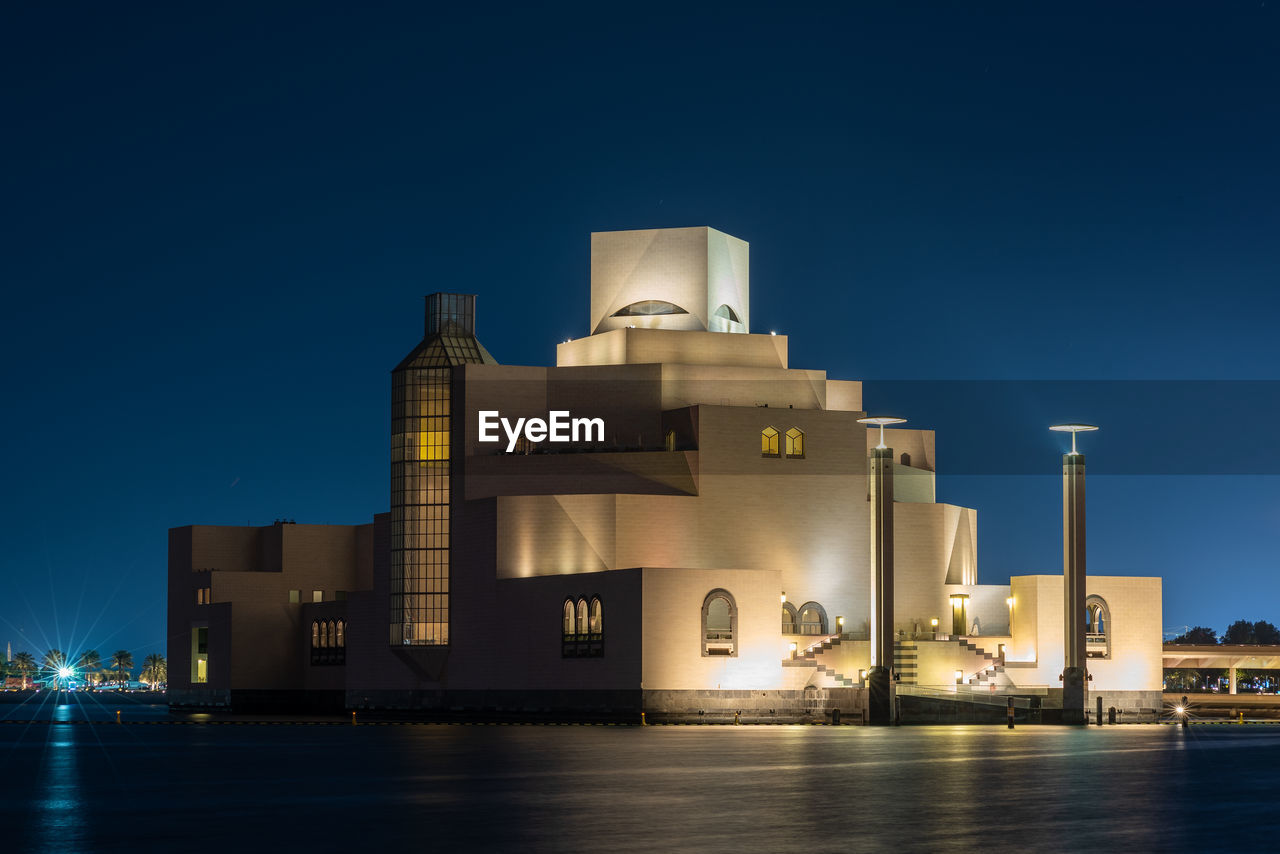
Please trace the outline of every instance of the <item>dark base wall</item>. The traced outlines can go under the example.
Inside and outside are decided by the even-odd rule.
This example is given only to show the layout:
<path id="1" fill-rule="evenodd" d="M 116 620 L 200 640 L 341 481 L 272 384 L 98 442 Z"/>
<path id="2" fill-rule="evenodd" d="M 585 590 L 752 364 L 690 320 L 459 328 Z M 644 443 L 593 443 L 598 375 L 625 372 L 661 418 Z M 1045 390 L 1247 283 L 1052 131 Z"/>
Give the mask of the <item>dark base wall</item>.
<path id="1" fill-rule="evenodd" d="M 221 710 L 239 713 L 275 714 L 336 714 L 344 711 L 344 696 L 342 690 L 236 690 L 214 689 L 204 690 L 190 689 L 186 690 L 170 690 L 168 698 L 171 709 L 192 710 Z"/>
<path id="2" fill-rule="evenodd" d="M 866 705 L 864 688 L 807 688 L 800 690 L 694 690 L 674 691 L 644 690 L 644 709 L 649 723 L 801 723 L 837 721 L 844 724 L 862 724 Z"/>
<path id="3" fill-rule="evenodd" d="M 348 708 L 387 716 L 409 714 L 438 719 L 604 720 L 639 723 L 643 712 L 648 723 L 734 723 L 784 723 L 833 721 L 833 710 L 839 710 L 838 720 L 843 723 L 861 723 L 864 704 L 862 688 L 816 689 L 801 690 L 732 691 L 728 690 L 682 691 L 627 690 L 607 691 L 452 691 L 432 692 L 350 691 L 347 695 Z"/>
<path id="4" fill-rule="evenodd" d="M 957 699 L 899 694 L 897 698 L 903 724 L 1007 724 L 1007 709 L 1002 703 L 1003 695 L 991 695 L 986 702 L 968 701 Z M 1100 696 L 1103 701 L 1103 723 L 1109 722 L 1111 708 L 1116 710 L 1116 723 L 1151 723 L 1161 719 L 1159 693 L 1135 691 L 1122 692 L 1114 691 L 1089 695 L 1083 720 L 1075 725 L 1097 724 L 1096 701 Z M 1063 724 L 1062 690 L 1050 689 L 1045 695 L 1017 695 L 1019 708 L 1015 708 L 1015 724 Z"/>
<path id="5" fill-rule="evenodd" d="M 449 720 L 493 719 L 498 720 L 601 720 L 638 723 L 641 709 L 641 690 L 590 691 L 586 690 L 537 691 L 533 690 L 510 691 L 498 690 L 407 691 L 347 691 L 346 708 L 391 716 L 402 716 L 406 713 L 427 718 Z"/>
<path id="6" fill-rule="evenodd" d="M 865 723 L 866 691 L 862 688 L 808 688 L 801 690 L 717 690 L 409 691 L 230 691 L 210 689 L 169 692 L 169 704 L 175 709 L 231 711 L 237 713 L 297 714 L 337 714 L 358 710 L 363 717 L 457 721 L 603 721 L 639 724 L 642 712 L 647 723 L 757 724 L 762 723 Z M 1007 715 L 1003 706 L 899 695 L 902 724 L 1004 724 Z M 1041 709 L 1016 709 L 1016 724 L 1059 723 L 1061 712 L 1049 697 Z M 1118 723 L 1157 720 L 1158 713 L 1147 705 L 1147 697 L 1135 698 L 1119 716 Z M 1104 709 L 1122 699 L 1113 694 Z"/>

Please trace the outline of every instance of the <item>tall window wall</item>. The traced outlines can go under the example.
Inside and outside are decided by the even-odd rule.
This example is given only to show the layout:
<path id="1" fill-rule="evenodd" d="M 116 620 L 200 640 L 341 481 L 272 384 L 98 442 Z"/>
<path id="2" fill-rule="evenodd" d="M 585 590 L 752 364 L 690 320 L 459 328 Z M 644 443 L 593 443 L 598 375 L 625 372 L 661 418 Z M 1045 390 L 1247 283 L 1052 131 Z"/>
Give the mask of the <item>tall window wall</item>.
<path id="1" fill-rule="evenodd" d="M 393 373 L 392 408 L 392 468 L 390 642 L 394 645 L 447 645 L 449 641 L 449 586 L 450 570 L 449 525 L 450 497 L 450 403 L 451 367 L 406 367 Z"/>
<path id="2" fill-rule="evenodd" d="M 392 447 L 390 641 L 392 645 L 450 645 L 450 581 L 452 566 L 450 544 L 450 510 L 452 387 L 455 369 L 467 364 L 498 364 L 474 336 L 475 302 L 474 295 L 438 293 L 427 296 L 425 338 L 392 372 Z"/>

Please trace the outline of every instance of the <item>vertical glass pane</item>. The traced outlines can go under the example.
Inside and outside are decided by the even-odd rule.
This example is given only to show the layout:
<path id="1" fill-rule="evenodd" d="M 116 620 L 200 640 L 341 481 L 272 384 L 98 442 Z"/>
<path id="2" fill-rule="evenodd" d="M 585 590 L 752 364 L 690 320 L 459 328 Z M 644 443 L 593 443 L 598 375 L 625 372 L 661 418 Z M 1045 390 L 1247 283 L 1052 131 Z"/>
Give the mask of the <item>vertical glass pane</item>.
<path id="1" fill-rule="evenodd" d="M 451 369 L 445 368 L 405 368 L 393 374 L 391 551 L 390 640 L 393 645 L 441 645 L 449 643 L 448 581 L 449 565 L 448 522 L 451 420 L 450 393 Z M 447 321 L 445 294 L 434 300 L 435 321 Z"/>

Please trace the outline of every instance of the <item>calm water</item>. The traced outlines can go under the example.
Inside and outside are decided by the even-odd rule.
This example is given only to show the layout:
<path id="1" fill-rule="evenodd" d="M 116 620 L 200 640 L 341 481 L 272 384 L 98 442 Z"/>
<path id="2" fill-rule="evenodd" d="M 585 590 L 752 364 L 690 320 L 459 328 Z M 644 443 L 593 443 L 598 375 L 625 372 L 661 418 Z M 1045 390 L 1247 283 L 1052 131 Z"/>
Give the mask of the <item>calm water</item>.
<path id="1" fill-rule="evenodd" d="M 45 706 L 38 716 L 67 723 L 0 724 L 0 753 L 4 758 L 0 798 L 4 850 L 307 851 L 765 851 L 1164 850 L 1280 847 L 1280 726 L 1129 726 L 1086 729 L 968 727 L 877 729 L 853 727 L 697 727 L 233 725 L 112 724 L 114 707 Z M 123 706 L 129 720 L 169 720 L 162 707 Z M 0 718 L 33 718 L 32 710 L 0 705 Z M 100 723 L 69 723 L 89 716 Z"/>

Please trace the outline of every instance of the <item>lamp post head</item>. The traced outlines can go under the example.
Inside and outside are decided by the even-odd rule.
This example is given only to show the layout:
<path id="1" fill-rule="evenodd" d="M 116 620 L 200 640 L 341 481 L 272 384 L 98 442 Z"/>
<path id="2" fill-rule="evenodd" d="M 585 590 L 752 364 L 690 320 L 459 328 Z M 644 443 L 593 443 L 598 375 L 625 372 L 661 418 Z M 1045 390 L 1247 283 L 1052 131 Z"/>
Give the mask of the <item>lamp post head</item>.
<path id="1" fill-rule="evenodd" d="M 1070 432 L 1072 436 L 1072 446 L 1071 455 L 1079 455 L 1076 446 L 1076 434 L 1080 432 L 1086 432 L 1097 431 L 1099 428 L 1095 425 L 1075 422 L 1052 425 L 1049 429 L 1056 432 Z"/>
<path id="2" fill-rule="evenodd" d="M 905 423 L 906 419 L 904 418 L 889 416 L 869 416 L 858 419 L 858 423 L 879 426 L 879 440 L 878 449 L 883 449 L 886 447 L 884 441 L 884 427 L 888 424 L 896 424 Z"/>

